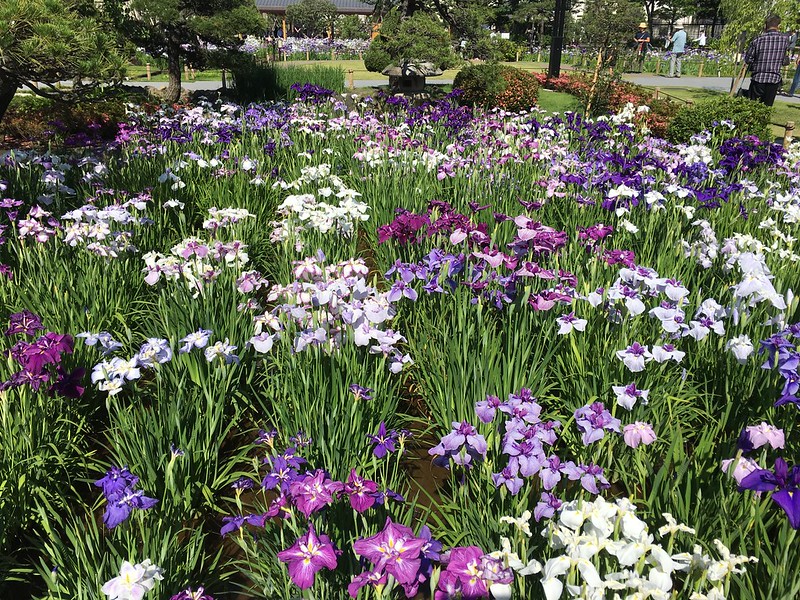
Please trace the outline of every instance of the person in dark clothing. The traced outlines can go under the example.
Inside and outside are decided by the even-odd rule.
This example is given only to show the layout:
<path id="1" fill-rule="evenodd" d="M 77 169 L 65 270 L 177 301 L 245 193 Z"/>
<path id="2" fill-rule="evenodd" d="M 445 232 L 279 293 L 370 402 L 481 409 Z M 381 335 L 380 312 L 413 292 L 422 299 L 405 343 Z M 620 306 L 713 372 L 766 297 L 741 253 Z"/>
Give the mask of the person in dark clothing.
<path id="1" fill-rule="evenodd" d="M 647 24 L 643 22 L 639 24 L 638 30 L 634 37 L 634 41 L 636 44 L 636 48 L 638 67 L 638 72 L 642 73 L 647 52 L 651 41 L 649 32 L 647 30 Z"/>
<path id="2" fill-rule="evenodd" d="M 790 43 L 790 37 L 779 31 L 781 20 L 777 15 L 771 15 L 766 19 L 764 32 L 753 40 L 747 49 L 744 60 L 751 70 L 751 82 L 749 92 L 749 98 L 763 103 L 768 106 L 772 106 L 782 82 L 781 68 L 789 63 L 788 50 Z"/>

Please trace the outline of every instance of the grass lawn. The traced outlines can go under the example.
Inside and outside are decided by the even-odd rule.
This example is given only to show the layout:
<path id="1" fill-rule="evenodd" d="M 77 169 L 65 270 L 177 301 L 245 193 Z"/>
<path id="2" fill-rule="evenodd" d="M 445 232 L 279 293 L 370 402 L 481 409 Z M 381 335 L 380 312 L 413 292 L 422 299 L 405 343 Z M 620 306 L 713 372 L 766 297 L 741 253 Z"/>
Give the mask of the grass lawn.
<path id="1" fill-rule="evenodd" d="M 582 105 L 578 98 L 570 94 L 562 92 L 540 89 L 538 103 L 539 108 L 543 109 L 549 112 L 558 113 L 563 113 L 568 111 L 577 112 L 582 111 Z"/>
<path id="2" fill-rule="evenodd" d="M 353 80 L 387 81 L 387 77 L 381 74 L 367 71 L 362 60 L 334 60 L 288 61 L 284 63 L 299 66 L 313 66 L 318 65 L 323 66 L 340 67 L 346 72 L 353 70 Z M 547 63 L 528 61 L 503 63 L 528 71 L 541 71 L 547 68 Z M 130 65 L 127 68 L 126 76 L 133 80 L 141 81 L 146 80 L 146 67 Z M 204 81 L 215 80 L 221 80 L 221 72 L 217 69 L 208 70 L 196 72 L 196 79 Z M 155 74 L 158 70 L 155 66 L 151 67 L 152 81 L 168 81 L 166 73 Z M 439 77 L 453 80 L 459 69 L 448 69 Z M 569 65 L 563 68 L 570 69 Z M 186 79 L 185 73 L 182 78 Z"/>

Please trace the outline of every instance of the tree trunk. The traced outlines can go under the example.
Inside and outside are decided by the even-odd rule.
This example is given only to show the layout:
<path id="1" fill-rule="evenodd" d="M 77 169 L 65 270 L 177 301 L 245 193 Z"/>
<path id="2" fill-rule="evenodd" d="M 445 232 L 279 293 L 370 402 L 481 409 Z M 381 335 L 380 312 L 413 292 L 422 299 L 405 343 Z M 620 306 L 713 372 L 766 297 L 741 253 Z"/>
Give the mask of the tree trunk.
<path id="1" fill-rule="evenodd" d="M 405 8 L 403 12 L 405 17 L 411 17 L 418 7 L 418 0 L 405 0 Z"/>
<path id="2" fill-rule="evenodd" d="M 179 42 L 175 38 L 170 37 L 167 50 L 168 58 L 168 70 L 169 82 L 164 94 L 164 100 L 169 103 L 175 103 L 179 102 L 181 93 L 181 75 L 180 54 L 181 50 Z"/>
<path id="3" fill-rule="evenodd" d="M 0 79 L 0 122 L 1 122 L 11 102 L 12 101 L 19 86 L 15 81 L 4 80 Z"/>

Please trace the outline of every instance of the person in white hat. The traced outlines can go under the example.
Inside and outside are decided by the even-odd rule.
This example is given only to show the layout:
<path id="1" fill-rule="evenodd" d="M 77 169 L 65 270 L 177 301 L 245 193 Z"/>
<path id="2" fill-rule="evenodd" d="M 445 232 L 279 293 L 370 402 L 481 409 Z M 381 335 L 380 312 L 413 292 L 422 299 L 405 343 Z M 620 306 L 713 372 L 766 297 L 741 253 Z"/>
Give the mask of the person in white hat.
<path id="1" fill-rule="evenodd" d="M 651 39 L 648 31 L 647 30 L 647 23 L 641 22 L 638 27 L 638 30 L 634 37 L 634 41 L 636 44 L 636 48 L 638 63 L 638 72 L 642 73 L 644 63 Z"/>
<path id="2" fill-rule="evenodd" d="M 669 77 L 681 77 L 682 56 L 685 50 L 685 46 L 687 38 L 686 32 L 684 30 L 683 25 L 679 24 L 675 26 L 675 31 L 670 41 L 671 49 L 670 70 Z M 675 74 L 677 65 L 677 75 Z"/>

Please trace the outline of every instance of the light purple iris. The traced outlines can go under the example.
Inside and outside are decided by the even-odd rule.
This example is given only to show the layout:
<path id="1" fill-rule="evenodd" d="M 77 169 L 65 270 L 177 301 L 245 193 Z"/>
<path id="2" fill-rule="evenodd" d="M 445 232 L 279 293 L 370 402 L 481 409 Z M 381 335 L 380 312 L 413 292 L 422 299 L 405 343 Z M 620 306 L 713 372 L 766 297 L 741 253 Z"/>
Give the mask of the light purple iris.
<path id="1" fill-rule="evenodd" d="M 180 353 L 189 353 L 193 348 L 197 348 L 201 349 L 207 346 L 212 332 L 211 330 L 206 330 L 201 328 L 194 332 L 189 334 L 179 341 L 183 344 L 179 350 Z"/>
<path id="2" fill-rule="evenodd" d="M 523 480 L 518 475 L 518 466 L 509 464 L 510 465 L 506 467 L 499 473 L 492 473 L 492 480 L 496 488 L 498 488 L 505 485 L 506 487 L 512 495 L 516 495 L 520 490 L 523 484 Z"/>
<path id="3" fill-rule="evenodd" d="M 487 395 L 486 400 L 477 402 L 475 408 L 476 413 L 479 419 L 484 423 L 489 423 L 493 421 L 497 410 L 501 405 L 499 397 L 491 395 Z"/>
<path id="4" fill-rule="evenodd" d="M 442 438 L 439 444 L 429 450 L 429 455 L 441 457 L 433 460 L 434 462 L 443 466 L 448 466 L 451 458 L 455 464 L 469 467 L 479 458 L 486 459 L 487 445 L 485 438 L 471 425 L 465 421 L 460 423 L 452 422 L 453 430 Z"/>
<path id="5" fill-rule="evenodd" d="M 596 402 L 576 410 L 574 415 L 578 428 L 582 433 L 582 440 L 584 445 L 588 445 L 603 438 L 606 430 L 620 433 L 620 420 L 613 417 L 601 402 Z"/>
<path id="6" fill-rule="evenodd" d="M 552 518 L 557 510 L 561 507 L 562 502 L 559 498 L 552 494 L 544 491 L 541 495 L 541 500 L 536 505 L 534 509 L 534 519 L 538 522 L 543 518 Z"/>

